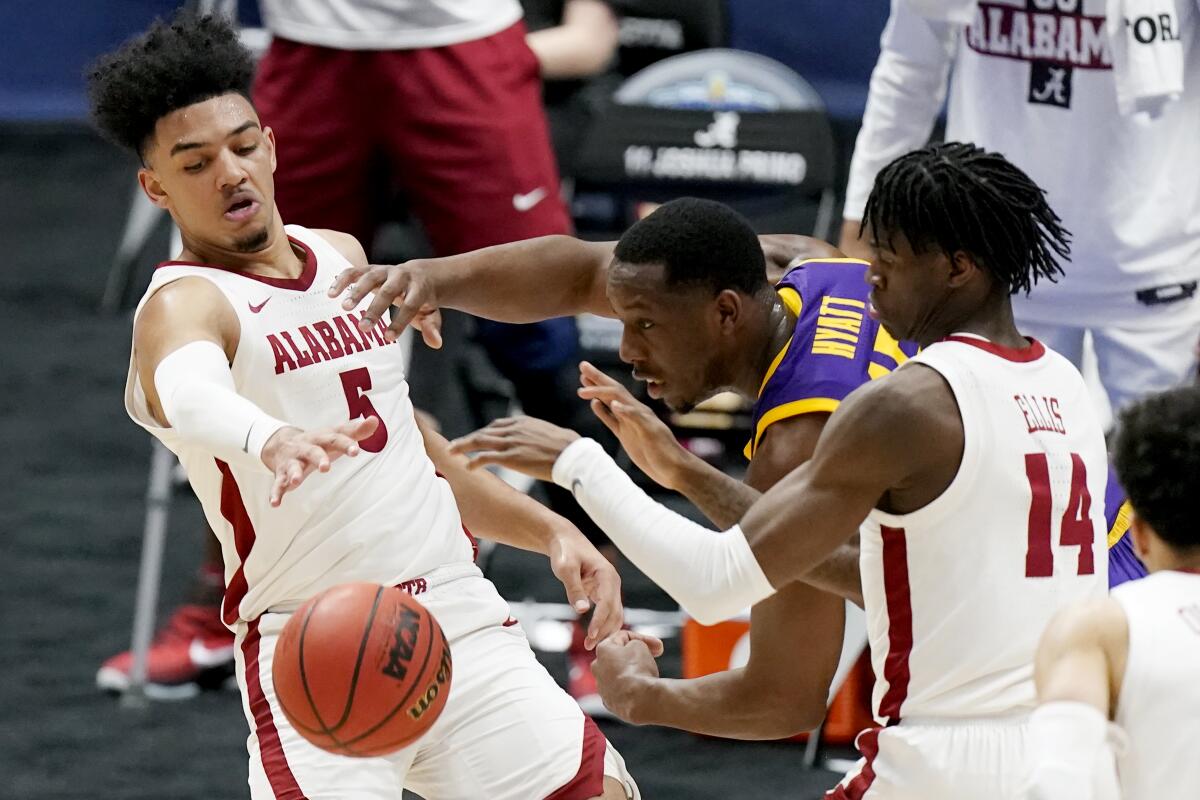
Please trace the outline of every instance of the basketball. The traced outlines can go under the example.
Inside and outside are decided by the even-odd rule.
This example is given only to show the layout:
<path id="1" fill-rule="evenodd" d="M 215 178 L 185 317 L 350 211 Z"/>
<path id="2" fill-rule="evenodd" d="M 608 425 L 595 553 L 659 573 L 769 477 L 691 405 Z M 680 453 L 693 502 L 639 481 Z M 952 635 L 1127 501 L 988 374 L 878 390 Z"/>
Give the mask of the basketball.
<path id="1" fill-rule="evenodd" d="M 418 740 L 440 716 L 449 692 L 452 671 L 450 650 L 440 625 L 423 605 L 402 589 L 369 583 L 350 583 L 328 589 L 307 601 L 288 621 L 278 639 L 272 668 L 276 697 L 290 724 L 310 742 L 327 751 L 347 756 L 370 757 L 386 755 Z"/>

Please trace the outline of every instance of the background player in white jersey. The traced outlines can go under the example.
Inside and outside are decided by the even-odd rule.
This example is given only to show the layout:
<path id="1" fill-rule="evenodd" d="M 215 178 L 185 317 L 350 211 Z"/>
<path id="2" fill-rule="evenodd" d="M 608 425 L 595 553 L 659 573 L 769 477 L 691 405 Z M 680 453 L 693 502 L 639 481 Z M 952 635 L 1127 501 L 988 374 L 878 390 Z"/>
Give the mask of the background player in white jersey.
<path id="1" fill-rule="evenodd" d="M 568 488 L 629 558 L 702 623 L 724 620 L 802 577 L 861 529 L 862 575 L 874 670 L 877 727 L 858 738 L 865 758 L 829 796 L 836 798 L 1011 798 L 1026 770 L 1026 718 L 1035 701 L 1032 667 L 1037 634 L 1058 607 L 1104 594 L 1107 579 L 1103 503 L 1107 466 L 1103 435 L 1080 374 L 1067 360 L 1020 334 L 1013 323 L 1010 295 L 1056 273 L 1066 236 L 1038 186 L 1001 156 L 953 142 L 925 148 L 898 159 L 879 174 L 868 207 L 875 257 L 867 273 L 871 311 L 894 338 L 922 344 L 922 354 L 847 396 L 825 425 L 810 461 L 787 475 L 750 507 L 739 524 L 718 535 L 650 501 L 595 443 L 546 424 L 498 423 L 466 442 L 481 460 L 501 461 Z M 384 291 L 404 295 L 407 308 L 427 312 L 436 304 L 436 287 L 399 267 L 392 270 Z M 622 631 L 599 647 L 632 648 L 636 658 L 649 658 L 647 644 Z"/>
<path id="2" fill-rule="evenodd" d="M 106 133 L 141 156 L 140 182 L 150 200 L 171 213 L 185 244 L 179 260 L 162 265 L 137 310 L 126 401 L 131 416 L 179 455 L 226 557 L 225 621 L 238 633 L 238 681 L 249 726 L 250 785 L 252 797 L 400 798 L 404 785 L 429 798 L 632 797 L 638 794 L 617 753 L 536 661 L 507 606 L 474 564 L 464 517 L 498 540 L 550 555 L 577 608 L 599 601 L 593 637 L 620 626 L 612 568 L 574 529 L 490 476 L 475 481 L 435 433 L 418 430 L 401 366 L 381 334 L 356 334 L 357 317 L 329 299 L 324 289 L 341 270 L 366 260 L 358 243 L 348 235 L 284 225 L 273 201 L 274 138 L 246 97 L 253 63 L 227 24 L 215 18 L 184 16 L 155 26 L 97 64 L 91 86 L 95 118 Z M 346 759 L 318 750 L 301 738 L 278 712 L 271 684 L 271 659 L 276 639 L 292 608 L 331 585 L 352 581 L 404 585 L 434 613 L 450 641 L 457 675 L 445 711 L 424 739 L 384 759 Z"/>
<path id="3" fill-rule="evenodd" d="M 1181 800 L 1200 796 L 1200 763 L 1195 756 L 1195 742 L 1200 739 L 1200 530 L 1196 522 L 1200 501 L 1200 387 L 1186 387 L 1148 397 L 1123 413 L 1115 456 L 1117 470 L 1134 510 L 1130 531 L 1139 555 L 1153 575 L 1115 588 L 1110 597 L 1060 611 L 1043 636 L 1037 653 L 1036 676 L 1040 704 L 1030 724 L 1035 756 L 1027 797 L 1031 800 L 1098 800 L 1111 796 L 1114 750 L 1123 800 Z"/>
<path id="4" fill-rule="evenodd" d="M 1200 142 L 1194 123 L 1200 116 L 1200 5 L 1194 0 L 1113 3 L 1108 0 L 893 0 L 850 169 L 840 249 L 851 255 L 866 255 L 867 237 L 859 238 L 859 223 L 876 173 L 892 159 L 928 141 L 948 92 L 946 137 L 1000 152 L 1046 189 L 1049 201 L 1075 236 L 1070 265 L 1061 280 L 1013 301 L 1019 328 L 1081 365 L 1085 332 L 1091 332 L 1102 383 L 1115 409 L 1147 392 L 1177 385 L 1196 369 L 1195 346 L 1200 329 L 1200 171 L 1184 165 L 1200 164 Z"/>

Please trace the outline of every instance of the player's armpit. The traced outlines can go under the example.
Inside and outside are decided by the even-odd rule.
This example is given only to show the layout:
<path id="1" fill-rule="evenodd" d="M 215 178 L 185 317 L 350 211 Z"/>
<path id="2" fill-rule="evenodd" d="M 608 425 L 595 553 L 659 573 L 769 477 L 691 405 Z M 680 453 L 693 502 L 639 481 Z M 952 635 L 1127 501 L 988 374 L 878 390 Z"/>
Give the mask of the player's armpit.
<path id="1" fill-rule="evenodd" d="M 757 559 L 772 584 L 778 587 L 799 579 L 848 541 L 877 504 L 894 513 L 908 513 L 926 505 L 950 486 L 962 454 L 962 423 L 952 392 L 940 375 L 929 369 L 914 366 L 860 387 L 845 399 L 824 428 L 811 461 L 787 475 L 747 512 L 740 525 Z"/>
<path id="2" fill-rule="evenodd" d="M 1056 614 L 1041 637 L 1035 657 L 1035 679 L 1039 703 L 1070 701 L 1088 703 L 1109 718 L 1113 715 L 1126 664 L 1129 633 L 1127 617 L 1119 604 L 1109 596 L 1068 606 Z"/>
<path id="3" fill-rule="evenodd" d="M 155 371 L 163 358 L 189 343 L 205 341 L 219 345 L 230 364 L 236 353 L 240 337 L 240 325 L 235 312 L 222 292 L 209 281 L 198 277 L 184 277 L 165 285 L 147 299 L 134 324 L 134 360 L 148 407 L 159 424 L 168 425 L 154 382 Z"/>

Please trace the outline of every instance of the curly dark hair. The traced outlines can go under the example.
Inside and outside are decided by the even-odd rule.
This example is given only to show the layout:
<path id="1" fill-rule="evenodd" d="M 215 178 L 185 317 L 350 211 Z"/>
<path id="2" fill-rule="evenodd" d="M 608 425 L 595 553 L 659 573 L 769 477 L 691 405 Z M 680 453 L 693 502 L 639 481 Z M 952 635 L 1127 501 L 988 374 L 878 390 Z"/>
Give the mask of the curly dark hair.
<path id="1" fill-rule="evenodd" d="M 886 238 L 898 232 L 903 234 L 917 255 L 935 247 L 948 254 L 964 250 L 1013 294 L 1022 291 L 1028 293 L 1039 278 L 1054 281 L 1063 271 L 1057 259 L 1069 257 L 1070 234 L 1045 199 L 1045 192 L 1032 179 L 998 153 L 989 152 L 972 144 L 953 142 L 930 145 L 895 159 L 878 174 L 863 215 L 877 236 Z"/>
<path id="2" fill-rule="evenodd" d="M 715 294 L 727 288 L 734 288 L 751 295 L 769 286 L 766 277 L 765 257 L 757 236 L 747 220 L 731 208 L 718 202 L 698 198 L 684 197 L 667 202 L 629 228 L 617 243 L 614 254 L 617 260 L 630 264 L 664 264 L 667 286 L 691 285 L 708 287 Z"/>
<path id="3" fill-rule="evenodd" d="M 1164 541 L 1173 547 L 1185 550 L 1200 547 L 1200 451 L 1200 386 L 1187 386 L 1152 395 L 1129 407 L 1120 416 L 1120 430 L 1114 454 L 1115 465 L 1119 479 L 1134 509 Z"/>
<path id="4" fill-rule="evenodd" d="M 223 94 L 238 93 L 248 98 L 254 69 L 253 56 L 240 43 L 236 31 L 224 17 L 213 15 L 199 15 L 184 9 L 169 21 L 158 20 L 144 33 L 128 41 L 115 51 L 100 57 L 86 72 L 93 120 L 106 137 L 142 156 L 159 119 L 176 110 Z"/>

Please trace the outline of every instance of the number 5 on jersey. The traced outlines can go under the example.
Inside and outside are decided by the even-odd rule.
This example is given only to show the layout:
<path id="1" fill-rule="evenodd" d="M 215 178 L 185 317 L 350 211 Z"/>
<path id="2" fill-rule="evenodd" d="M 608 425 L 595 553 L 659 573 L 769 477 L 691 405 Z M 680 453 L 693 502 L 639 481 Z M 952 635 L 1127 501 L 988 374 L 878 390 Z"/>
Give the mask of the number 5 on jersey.
<path id="1" fill-rule="evenodd" d="M 1026 557 L 1026 577 L 1051 577 L 1054 572 L 1054 555 L 1052 545 L 1052 513 L 1053 501 L 1047 454 L 1043 453 L 1025 454 L 1025 468 L 1032 494 L 1028 523 L 1028 547 Z M 1060 546 L 1075 546 L 1079 548 L 1076 568 L 1078 576 L 1094 574 L 1094 530 L 1091 518 L 1091 498 L 1087 488 L 1086 468 L 1080 455 L 1071 453 L 1071 479 L 1069 495 L 1060 524 L 1059 542 Z"/>
<path id="2" fill-rule="evenodd" d="M 366 393 L 372 388 L 372 382 L 367 367 L 361 367 L 339 373 L 346 399 L 350 418 L 365 418 L 373 416 L 378 420 L 378 426 L 372 435 L 360 441 L 359 446 L 365 451 L 375 453 L 381 452 L 387 442 L 388 432 L 381 416 L 374 407 Z"/>

